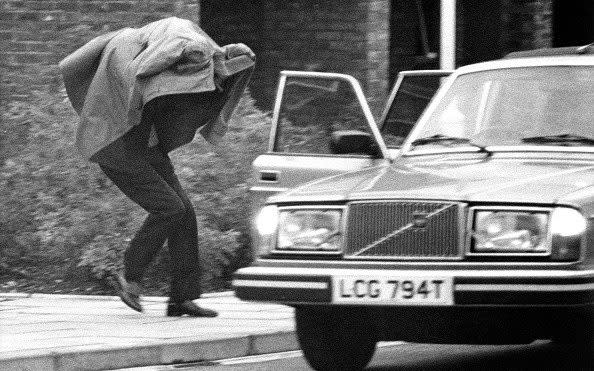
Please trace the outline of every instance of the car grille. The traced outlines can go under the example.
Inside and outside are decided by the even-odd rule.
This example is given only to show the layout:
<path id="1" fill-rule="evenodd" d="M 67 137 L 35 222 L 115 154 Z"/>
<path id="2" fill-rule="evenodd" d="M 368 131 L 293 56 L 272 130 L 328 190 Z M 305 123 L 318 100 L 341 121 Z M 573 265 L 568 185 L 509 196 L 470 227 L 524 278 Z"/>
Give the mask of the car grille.
<path id="1" fill-rule="evenodd" d="M 460 256 L 459 215 L 461 208 L 455 203 L 423 202 L 369 202 L 353 203 L 349 205 L 348 214 L 345 256 L 355 258 L 359 257 L 376 258 L 456 258 Z"/>

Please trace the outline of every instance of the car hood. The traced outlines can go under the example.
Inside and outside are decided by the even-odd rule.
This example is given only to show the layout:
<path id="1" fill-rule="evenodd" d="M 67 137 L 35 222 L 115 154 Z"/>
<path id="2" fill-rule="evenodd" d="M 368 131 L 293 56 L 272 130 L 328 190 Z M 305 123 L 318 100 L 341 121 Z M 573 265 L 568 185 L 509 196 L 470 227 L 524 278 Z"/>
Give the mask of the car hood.
<path id="1" fill-rule="evenodd" d="M 312 201 L 335 201 L 391 198 L 471 201 L 484 202 L 528 203 L 546 204 L 563 203 L 579 206 L 587 198 L 594 192 L 594 163 L 568 161 L 501 159 L 478 160 L 428 161 L 424 162 L 399 159 L 394 164 L 357 171 L 315 181 L 289 191 L 273 198 L 275 202 Z M 592 191 L 584 192 L 589 187 Z M 574 193 L 583 196 L 575 197 Z"/>

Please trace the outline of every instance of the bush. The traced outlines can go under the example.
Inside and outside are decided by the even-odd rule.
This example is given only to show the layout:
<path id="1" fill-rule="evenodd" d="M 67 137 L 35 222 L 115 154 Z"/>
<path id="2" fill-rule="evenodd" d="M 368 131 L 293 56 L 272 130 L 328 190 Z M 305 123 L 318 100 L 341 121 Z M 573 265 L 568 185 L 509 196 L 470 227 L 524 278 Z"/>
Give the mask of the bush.
<path id="1" fill-rule="evenodd" d="M 70 106 L 63 88 L 59 94 L 37 93 L 26 102 L 2 102 L 2 120 L 0 124 L 0 187 L 2 194 L 0 201 L 0 263 L 7 265 L 20 262 L 39 264 L 50 262 L 88 269 L 94 278 L 101 279 L 121 266 L 121 256 L 130 239 L 143 221 L 145 212 L 122 194 L 103 174 L 96 165 L 80 159 L 76 154 L 73 143 L 78 118 Z M 246 92 L 231 120 L 229 133 L 219 147 L 213 148 L 198 136 L 193 142 L 171 154 L 178 175 L 194 203 L 199 217 L 200 248 L 204 256 L 204 287 L 209 290 L 218 290 L 227 287 L 231 272 L 250 261 L 247 213 L 248 198 L 247 185 L 252 159 L 265 150 L 271 118 L 256 108 L 250 96 Z M 165 266 L 168 260 L 161 257 L 156 264 Z"/>

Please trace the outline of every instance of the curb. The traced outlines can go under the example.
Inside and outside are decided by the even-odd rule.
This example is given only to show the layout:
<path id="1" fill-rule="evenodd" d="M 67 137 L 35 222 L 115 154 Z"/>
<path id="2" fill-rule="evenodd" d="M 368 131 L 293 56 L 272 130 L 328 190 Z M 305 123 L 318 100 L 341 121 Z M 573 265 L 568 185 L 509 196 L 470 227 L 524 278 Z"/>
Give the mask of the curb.
<path id="1" fill-rule="evenodd" d="M 152 341 L 145 344 L 122 346 L 82 346 L 61 350 L 33 350 L 19 351 L 0 357 L 0 371 L 63 371 L 86 370 L 90 371 L 203 362 L 287 351 L 298 350 L 299 347 L 295 331 L 285 331 L 257 334 L 220 336 L 205 340 L 172 339 L 161 341 Z M 91 300 L 120 301 L 119 296 L 73 295 L 10 293 L 0 293 L 0 301 L 7 300 L 37 299 L 52 300 Z M 234 296 L 233 291 L 203 294 L 202 298 L 221 298 Z M 143 297 L 143 301 L 156 302 L 166 302 L 168 297 Z"/>
<path id="2" fill-rule="evenodd" d="M 0 369 L 8 371 L 17 370 L 53 371 L 98 370 L 114 369 L 200 362 L 288 351 L 297 350 L 299 346 L 294 331 L 208 340 L 192 341 L 173 341 L 129 347 L 97 348 L 89 348 L 59 352 L 39 352 L 31 351 L 15 354 L 7 358 L 0 359 Z"/>
<path id="3" fill-rule="evenodd" d="M 62 294 L 22 293 L 0 293 L 0 299 L 8 299 L 6 300 L 32 298 L 37 299 L 53 299 L 58 300 L 63 299 L 67 299 L 109 301 L 118 301 L 121 299 L 117 296 L 105 295 L 86 295 L 66 294 Z M 219 292 L 202 294 L 200 298 L 208 298 L 229 297 L 234 296 L 234 291 L 225 291 L 223 292 Z M 143 296 L 141 300 L 151 302 L 166 302 L 169 297 L 149 296 Z"/>

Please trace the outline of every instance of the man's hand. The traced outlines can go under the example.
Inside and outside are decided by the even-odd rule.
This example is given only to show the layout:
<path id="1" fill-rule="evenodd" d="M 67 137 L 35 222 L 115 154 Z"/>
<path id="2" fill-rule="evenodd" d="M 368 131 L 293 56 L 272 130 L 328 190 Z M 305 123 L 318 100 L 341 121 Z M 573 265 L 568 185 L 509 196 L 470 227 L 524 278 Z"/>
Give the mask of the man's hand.
<path id="1" fill-rule="evenodd" d="M 231 59 L 242 55 L 248 55 L 251 59 L 255 59 L 255 55 L 253 51 L 246 45 L 242 43 L 239 43 L 235 44 L 230 44 L 223 46 L 226 56 L 227 59 Z"/>

